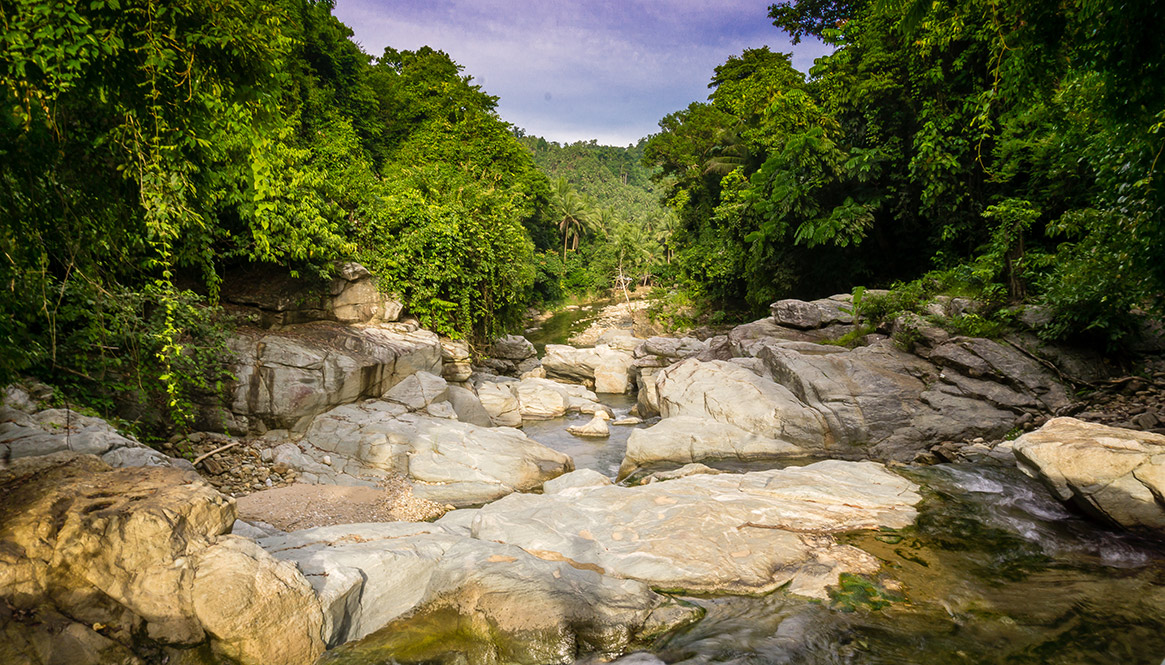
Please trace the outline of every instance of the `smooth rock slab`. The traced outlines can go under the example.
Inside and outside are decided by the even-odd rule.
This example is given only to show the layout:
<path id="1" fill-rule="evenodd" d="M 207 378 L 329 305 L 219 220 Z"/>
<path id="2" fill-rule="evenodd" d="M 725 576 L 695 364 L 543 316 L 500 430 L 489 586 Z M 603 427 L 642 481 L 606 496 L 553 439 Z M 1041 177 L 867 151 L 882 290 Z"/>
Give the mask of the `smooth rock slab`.
<path id="1" fill-rule="evenodd" d="M 823 450 L 832 442 L 824 417 L 801 402 L 790 390 L 733 363 L 722 361 L 701 362 L 692 358 L 661 371 L 656 381 L 660 411 L 665 419 L 680 416 L 689 416 L 726 423 L 761 436 L 780 440 L 812 450 Z"/>
<path id="2" fill-rule="evenodd" d="M 761 436 L 727 423 L 687 416 L 678 416 L 664 419 L 652 427 L 634 430 L 629 437 L 624 459 L 619 472 L 620 478 L 625 478 L 641 467 L 662 462 L 684 464 L 706 460 L 727 459 L 746 461 L 805 455 L 805 451 L 796 445 L 777 439 Z"/>
<path id="3" fill-rule="evenodd" d="M 1071 418 L 1054 418 L 1036 431 L 1024 435 L 1014 441 L 1013 448 L 1018 466 L 1024 473 L 1043 482 L 1060 500 L 1072 503 L 1089 513 L 1111 523 L 1128 528 L 1165 529 L 1165 436 L 1085 422 Z"/>
<path id="4" fill-rule="evenodd" d="M 807 466 L 744 474 L 701 475 L 636 487 L 584 487 L 565 489 L 553 495 L 512 495 L 483 507 L 471 523 L 475 538 L 516 545 L 542 559 L 566 561 L 610 575 L 643 581 L 655 588 L 700 593 L 756 594 L 768 592 L 788 583 L 791 592 L 822 599 L 841 572 L 875 572 L 879 562 L 859 549 L 837 544 L 831 533 L 880 527 L 901 528 L 911 524 L 917 514 L 913 506 L 920 500 L 916 485 L 873 462 L 846 462 L 831 460 Z"/>
<path id="5" fill-rule="evenodd" d="M 259 543 L 277 558 L 295 563 L 312 583 L 326 612 L 324 634 L 330 647 L 370 635 L 396 619 L 412 613 L 451 609 L 458 615 L 482 622 L 481 632 L 526 656 L 510 653 L 514 663 L 572 663 L 578 651 L 597 651 L 616 656 L 635 642 L 696 619 L 699 611 L 654 593 L 643 583 L 601 575 L 592 569 L 537 558 L 514 546 L 476 540 L 439 524 L 394 524 L 343 525 L 317 528 L 263 539 Z M 370 647 L 394 636 L 385 634 L 370 638 Z"/>
<path id="6" fill-rule="evenodd" d="M 341 406 L 316 418 L 298 445 L 301 457 L 289 449 L 277 450 L 276 459 L 339 484 L 359 484 L 377 481 L 394 474 L 404 475 L 414 482 L 414 495 L 443 503 L 469 505 L 489 501 L 513 492 L 537 488 L 546 481 L 574 468 L 570 457 L 527 438 L 520 430 L 504 427 L 487 427 L 406 411 L 402 405 L 370 399 L 364 403 Z"/>
<path id="7" fill-rule="evenodd" d="M 160 466 L 194 470 L 189 461 L 168 456 L 116 431 L 114 427 L 102 419 L 83 415 L 67 409 L 49 409 L 33 413 L 27 413 L 6 407 L 0 406 L 0 469 L 14 459 L 40 456 L 66 451 L 100 456 L 104 462 L 114 467 Z"/>

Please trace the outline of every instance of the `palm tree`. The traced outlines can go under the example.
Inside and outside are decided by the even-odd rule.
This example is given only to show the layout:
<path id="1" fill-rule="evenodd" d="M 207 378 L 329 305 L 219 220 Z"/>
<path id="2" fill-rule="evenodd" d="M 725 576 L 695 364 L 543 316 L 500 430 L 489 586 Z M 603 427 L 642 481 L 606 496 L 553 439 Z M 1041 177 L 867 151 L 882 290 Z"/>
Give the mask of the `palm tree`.
<path id="1" fill-rule="evenodd" d="M 564 178 L 560 176 L 555 183 L 551 198 L 551 208 L 553 213 L 558 220 L 558 227 L 563 235 L 563 251 L 562 258 L 564 262 L 569 240 L 574 238 L 574 249 L 577 250 L 580 235 L 588 223 L 591 212 L 584 198 L 576 192 Z"/>

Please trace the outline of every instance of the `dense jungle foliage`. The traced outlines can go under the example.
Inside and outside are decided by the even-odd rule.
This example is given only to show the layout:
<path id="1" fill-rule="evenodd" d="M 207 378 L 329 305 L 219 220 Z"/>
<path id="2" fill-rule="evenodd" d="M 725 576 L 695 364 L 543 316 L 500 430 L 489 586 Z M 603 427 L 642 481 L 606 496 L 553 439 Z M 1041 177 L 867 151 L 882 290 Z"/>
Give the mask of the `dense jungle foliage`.
<path id="1" fill-rule="evenodd" d="M 551 208 L 557 221 L 561 241 L 556 249 L 543 251 L 536 259 L 542 278 L 537 281 L 544 301 L 552 302 L 564 297 L 598 294 L 612 288 L 619 291 L 673 281 L 670 269 L 672 249 L 669 243 L 677 221 L 675 213 L 661 205 L 661 194 L 642 158 L 646 138 L 633 147 L 602 146 L 593 141 L 562 145 L 537 137 L 522 135 L 521 140 L 532 153 L 537 167 L 552 179 Z"/>
<path id="2" fill-rule="evenodd" d="M 223 277 L 250 263 L 270 263 L 303 275 L 326 275 L 338 259 L 365 263 L 423 322 L 446 334 L 490 336 L 514 324 L 525 311 L 536 276 L 533 238 L 551 237 L 555 229 L 548 215 L 552 187 L 495 109 L 497 100 L 472 83 L 444 53 L 425 48 L 370 57 L 351 41 L 351 31 L 331 15 L 332 3 L 307 0 L 197 2 L 141 0 L 4 0 L 0 41 L 0 161 L 0 284 L 0 384 L 21 372 L 155 398 L 160 394 L 176 407 L 193 390 L 210 390 L 198 350 L 213 346 L 215 306 Z"/>
<path id="3" fill-rule="evenodd" d="M 1129 339 L 1135 308 L 1159 311 L 1165 278 L 1165 231 L 1159 162 L 1165 142 L 1165 5 L 1111 0 L 786 0 L 769 8 L 774 25 L 797 38 L 811 35 L 835 47 L 806 76 L 792 68 L 789 56 L 758 47 L 730 58 L 713 73 L 710 98 L 661 119 L 659 133 L 630 148 L 547 143 L 499 119 L 496 102 L 440 50 L 362 52 L 326 0 L 86 0 L 0 0 L 0 385 L 21 373 L 171 411 L 180 424 L 184 402 L 228 375 L 206 371 L 225 332 L 217 305 L 222 281 L 258 263 L 306 276 L 327 277 L 338 261 L 360 260 L 427 325 L 443 334 L 484 339 L 516 325 L 529 305 L 593 291 L 662 283 L 713 308 L 758 312 L 780 296 L 808 297 L 904 280 L 920 299 L 936 289 L 962 291 L 999 305 L 1024 299 L 1046 303 L 1055 314 L 1048 336 L 1090 335 L 1107 343 Z"/>
<path id="4" fill-rule="evenodd" d="M 769 8 L 775 25 L 797 38 L 812 35 L 835 47 L 835 53 L 818 60 L 807 78 L 792 68 L 789 57 L 764 48 L 747 50 L 715 69 L 709 99 L 665 117 L 645 148 L 645 160 L 660 168 L 668 205 L 680 216 L 677 261 L 686 289 L 711 302 L 760 312 L 775 299 L 833 294 L 857 284 L 882 285 L 912 279 L 911 291 L 961 290 L 999 305 L 1026 299 L 1047 303 L 1056 315 L 1044 334 L 1053 337 L 1082 336 L 1111 343 L 1125 341 L 1135 330 L 1134 309 L 1160 310 L 1165 284 L 1164 195 L 1159 170 L 1165 135 L 1165 9 L 1160 3 L 1107 0 L 785 0 Z"/>

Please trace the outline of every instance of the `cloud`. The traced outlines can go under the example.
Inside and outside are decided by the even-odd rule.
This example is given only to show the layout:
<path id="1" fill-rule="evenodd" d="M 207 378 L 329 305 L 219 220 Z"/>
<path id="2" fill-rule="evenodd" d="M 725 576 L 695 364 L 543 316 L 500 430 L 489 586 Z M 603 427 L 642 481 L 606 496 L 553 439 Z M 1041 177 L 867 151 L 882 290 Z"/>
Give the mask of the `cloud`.
<path id="1" fill-rule="evenodd" d="M 775 51 L 792 52 L 794 65 L 804 71 L 828 48 L 808 40 L 796 47 L 766 19 L 769 0 L 722 0 L 713 4 L 702 0 L 588 0 L 584 2 L 539 2 L 519 0 L 338 0 L 334 14 L 353 29 L 356 41 L 371 55 L 379 55 L 386 46 L 409 51 L 426 45 L 446 52 L 489 93 L 500 98 L 498 111 L 502 118 L 536 135 L 562 142 L 595 139 L 602 143 L 628 145 L 657 130 L 658 119 L 708 95 L 707 84 L 715 67 L 743 49 L 767 45 Z"/>

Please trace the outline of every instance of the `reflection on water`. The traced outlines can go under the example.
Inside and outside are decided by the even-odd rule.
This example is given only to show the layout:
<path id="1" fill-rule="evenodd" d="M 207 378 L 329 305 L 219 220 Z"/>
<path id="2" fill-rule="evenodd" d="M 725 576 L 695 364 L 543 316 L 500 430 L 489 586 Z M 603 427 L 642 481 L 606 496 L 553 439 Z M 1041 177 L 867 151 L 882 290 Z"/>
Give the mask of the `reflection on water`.
<path id="1" fill-rule="evenodd" d="M 526 436 L 551 448 L 567 454 L 573 458 L 576 469 L 593 469 L 614 479 L 624 455 L 628 438 L 635 427 L 610 425 L 610 436 L 606 438 L 586 438 L 574 436 L 565 431 L 567 427 L 583 424 L 590 421 L 593 416 L 585 414 L 572 414 L 565 417 L 542 421 L 527 421 L 522 428 Z M 636 402 L 634 396 L 618 394 L 598 394 L 599 401 L 612 409 L 616 420 L 627 415 Z"/>
<path id="2" fill-rule="evenodd" d="M 546 344 L 569 344 L 569 338 L 575 334 L 583 331 L 599 316 L 603 308 L 614 301 L 598 301 L 582 305 L 573 310 L 563 310 L 554 314 L 535 329 L 526 332 L 525 336 L 534 346 L 540 356 L 544 354 Z"/>
<path id="3" fill-rule="evenodd" d="M 904 469 L 904 473 L 925 487 L 916 525 L 899 531 L 861 532 L 841 536 L 841 540 L 871 552 L 884 563 L 882 573 L 870 579 L 853 578 L 828 601 L 814 601 L 777 592 L 764 597 L 687 598 L 708 610 L 704 620 L 654 646 L 656 655 L 668 664 L 797 665 L 1158 665 L 1165 656 L 1165 561 L 1160 544 L 1096 527 L 1065 510 L 1039 486 L 1013 469 L 962 465 Z M 349 644 L 325 658 L 329 665 L 408 663 L 560 662 L 562 641 L 546 640 L 542 656 L 517 655 L 486 632 L 465 629 L 469 618 L 432 612 L 401 620 L 383 631 L 381 643 Z M 598 445 L 588 453 L 573 452 L 582 466 L 609 472 L 618 464 L 617 446 L 556 439 L 548 422 L 543 437 L 577 449 Z M 578 664 L 600 662 L 585 653 Z"/>
<path id="4" fill-rule="evenodd" d="M 731 598 L 698 601 L 709 610 L 705 620 L 662 647 L 659 654 L 667 663 L 806 664 L 1029 664 L 1138 663 L 1158 665 L 1165 656 L 1165 568 L 1159 544 L 1099 528 L 1072 515 L 1041 488 L 1014 469 L 985 468 L 962 465 L 915 469 L 906 473 L 927 488 L 917 525 L 895 533 L 858 533 L 842 539 L 877 555 L 885 565 L 880 581 L 900 588 L 905 600 L 877 612 L 837 602 L 816 603 L 776 593 L 761 599 Z"/>

